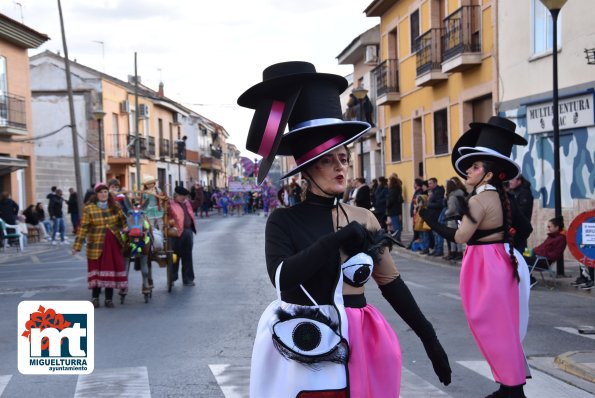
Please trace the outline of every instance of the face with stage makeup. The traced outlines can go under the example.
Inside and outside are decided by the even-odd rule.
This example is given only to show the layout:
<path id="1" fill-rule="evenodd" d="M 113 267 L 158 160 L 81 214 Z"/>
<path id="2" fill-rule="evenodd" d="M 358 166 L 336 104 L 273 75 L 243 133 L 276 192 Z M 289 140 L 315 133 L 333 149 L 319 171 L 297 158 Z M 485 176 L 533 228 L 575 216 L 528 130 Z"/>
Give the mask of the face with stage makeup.
<path id="1" fill-rule="evenodd" d="M 341 146 L 327 153 L 319 158 L 306 168 L 304 173 L 307 179 L 311 179 L 310 190 L 316 195 L 329 197 L 341 194 L 345 191 L 347 182 L 346 175 L 349 164 L 349 155 L 345 146 Z"/>

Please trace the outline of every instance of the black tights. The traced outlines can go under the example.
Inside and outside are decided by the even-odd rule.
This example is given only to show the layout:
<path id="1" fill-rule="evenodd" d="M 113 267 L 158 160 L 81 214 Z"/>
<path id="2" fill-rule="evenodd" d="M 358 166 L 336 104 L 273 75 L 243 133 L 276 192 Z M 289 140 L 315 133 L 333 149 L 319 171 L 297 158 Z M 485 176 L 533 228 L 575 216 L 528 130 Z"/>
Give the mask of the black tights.
<path id="1" fill-rule="evenodd" d="M 108 300 L 112 300 L 113 296 L 114 289 L 112 288 L 105 288 L 105 299 Z M 99 298 L 99 297 L 101 290 L 102 289 L 97 287 L 92 289 L 92 298 Z"/>

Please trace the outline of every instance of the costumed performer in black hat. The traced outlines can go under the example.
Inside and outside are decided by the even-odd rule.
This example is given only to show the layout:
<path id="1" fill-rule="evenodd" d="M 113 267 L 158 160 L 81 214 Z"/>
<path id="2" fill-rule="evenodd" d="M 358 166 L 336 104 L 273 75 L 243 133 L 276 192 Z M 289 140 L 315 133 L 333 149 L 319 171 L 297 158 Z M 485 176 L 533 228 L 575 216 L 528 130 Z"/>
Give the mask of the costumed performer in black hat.
<path id="1" fill-rule="evenodd" d="M 172 218 L 179 236 L 170 237 L 171 246 L 173 250 L 178 256 L 178 260 L 174 262 L 173 271 L 173 281 L 178 279 L 179 262 L 181 261 L 182 265 L 182 280 L 184 286 L 195 286 L 192 252 L 193 246 L 193 236 L 197 231 L 194 218 L 194 213 L 190 202 L 188 199 L 190 192 L 182 186 L 177 186 L 174 190 L 174 199 L 167 202 L 167 213 L 170 218 L 170 223 Z"/>
<path id="2" fill-rule="evenodd" d="M 341 120 L 340 94 L 348 87 L 344 77 L 316 72 L 312 64 L 305 62 L 288 62 L 273 65 L 264 70 L 263 81 L 245 92 L 238 100 L 238 104 L 256 110 L 248 136 L 247 148 L 263 156 L 257 181 L 262 182 L 276 154 L 294 157 L 297 166 L 281 178 L 300 173 L 309 183 L 305 201 L 288 208 L 275 210 L 267 220 L 265 249 L 268 273 L 276 288 L 278 298 L 264 312 L 259 323 L 252 354 L 250 392 L 251 397 L 315 397 L 324 392 L 324 397 L 399 397 L 402 360 L 399 342 L 394 331 L 378 310 L 365 302 L 364 285 L 371 276 L 389 303 L 420 338 L 441 382 L 450 384 L 451 372 L 447 357 L 430 322 L 425 318 L 398 272 L 389 251 L 384 249 L 390 239 L 380 228 L 376 217 L 367 209 L 337 203 L 336 197 L 346 189 L 349 156 L 346 146 L 368 131 L 371 126 L 365 122 Z M 286 123 L 290 131 L 283 135 Z"/>
<path id="3" fill-rule="evenodd" d="M 507 119 L 499 117 L 491 117 L 487 123 L 470 123 L 471 129 L 462 136 L 454 146 L 451 159 L 456 172 L 466 180 L 466 185 L 473 189 L 459 229 L 449 228 L 428 217 L 428 213 L 422 210 L 420 214 L 434 231 L 451 241 L 468 244 L 461 264 L 460 289 L 463 308 L 476 343 L 489 364 L 496 382 L 500 383 L 500 389 L 489 396 L 489 398 L 524 398 L 523 385 L 530 376 L 521 342 L 521 321 L 522 305 L 519 298 L 519 282 L 528 280 L 527 267 L 519 253 L 514 254 L 512 241 L 515 231 L 513 227 L 512 207 L 508 196 L 503 188 L 503 183 L 518 176 L 521 168 L 510 159 L 513 145 L 526 145 L 528 141 L 515 133 L 516 125 Z"/>

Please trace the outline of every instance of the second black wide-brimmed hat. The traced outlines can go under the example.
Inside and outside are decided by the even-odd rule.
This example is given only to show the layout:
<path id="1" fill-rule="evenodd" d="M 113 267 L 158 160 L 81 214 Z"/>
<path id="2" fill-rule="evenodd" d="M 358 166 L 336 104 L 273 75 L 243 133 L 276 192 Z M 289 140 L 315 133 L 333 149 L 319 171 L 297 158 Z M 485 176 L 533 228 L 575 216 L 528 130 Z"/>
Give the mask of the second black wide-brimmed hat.
<path id="1" fill-rule="evenodd" d="M 503 173 L 502 180 L 509 180 L 514 178 L 520 174 L 520 168 L 510 157 L 512 153 L 512 149 L 514 145 L 527 145 L 527 141 L 515 132 L 516 128 L 516 124 L 508 119 L 496 116 L 491 116 L 487 123 L 470 123 L 470 129 L 462 135 L 454 146 L 451 157 L 451 161 L 455 170 L 461 177 L 466 178 L 466 170 L 476 161 L 486 159 L 496 162 L 501 168 Z"/>
<path id="2" fill-rule="evenodd" d="M 338 87 L 344 84 L 343 91 L 348 85 L 343 77 L 330 74 L 317 73 L 313 64 L 301 61 L 290 61 L 275 64 L 268 67 L 263 71 L 263 81 L 246 90 L 237 100 L 238 105 L 256 110 L 254 114 L 248 133 L 246 148 L 252 152 L 262 156 L 259 168 L 257 182 L 261 184 L 268 172 L 275 158 L 280 141 L 288 122 L 289 117 L 300 93 L 302 83 L 306 80 L 324 80 L 335 83 Z"/>

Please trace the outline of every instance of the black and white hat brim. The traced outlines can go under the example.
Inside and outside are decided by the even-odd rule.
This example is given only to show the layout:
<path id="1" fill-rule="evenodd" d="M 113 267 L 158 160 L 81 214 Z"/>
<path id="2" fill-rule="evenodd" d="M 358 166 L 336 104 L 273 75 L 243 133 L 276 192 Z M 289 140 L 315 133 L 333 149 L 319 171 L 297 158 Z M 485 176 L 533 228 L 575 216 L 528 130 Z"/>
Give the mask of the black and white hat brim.
<path id="1" fill-rule="evenodd" d="M 292 154 L 290 142 L 296 139 L 307 139 L 305 135 L 310 136 L 323 137 L 322 142 L 304 155 L 306 158 L 302 161 L 296 160 L 297 166 L 281 177 L 283 179 L 293 176 L 318 159 L 339 147 L 350 143 L 361 137 L 368 132 L 371 127 L 369 123 L 358 121 L 344 121 L 340 119 L 334 119 L 330 118 L 314 121 L 310 121 L 298 126 L 289 133 L 284 136 L 279 148 L 278 154 L 287 156 Z"/>
<path id="2" fill-rule="evenodd" d="M 474 162 L 484 160 L 489 160 L 497 163 L 504 173 L 505 175 L 503 180 L 506 181 L 516 178 L 520 174 L 521 170 L 517 163 L 500 153 L 489 148 L 477 147 L 459 147 L 459 153 L 464 154 L 456 160 L 454 167 L 458 175 L 466 179 L 467 175 L 466 170 L 473 165 Z"/>

